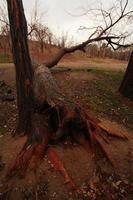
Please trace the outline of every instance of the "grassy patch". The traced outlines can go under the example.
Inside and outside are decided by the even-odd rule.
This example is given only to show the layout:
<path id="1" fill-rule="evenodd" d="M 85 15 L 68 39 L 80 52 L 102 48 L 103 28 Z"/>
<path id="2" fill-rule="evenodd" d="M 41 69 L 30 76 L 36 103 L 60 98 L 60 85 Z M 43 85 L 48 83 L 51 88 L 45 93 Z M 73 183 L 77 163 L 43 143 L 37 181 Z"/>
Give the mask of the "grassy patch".
<path id="1" fill-rule="evenodd" d="M 125 73 L 121 71 L 119 72 L 111 73 L 110 75 L 113 81 L 122 81 L 124 74 Z"/>
<path id="2" fill-rule="evenodd" d="M 91 109 L 93 111 L 99 115 L 99 116 L 106 117 L 110 118 L 112 120 L 119 121 L 117 122 L 122 123 L 127 127 L 132 129 L 133 127 L 133 104 L 130 102 L 128 102 L 119 94 L 118 89 L 124 74 L 123 72 L 108 72 L 100 70 L 93 70 L 93 73 L 96 74 L 96 75 L 98 79 L 89 81 L 87 87 L 88 92 L 86 98 L 87 103 Z"/>
<path id="3" fill-rule="evenodd" d="M 106 76 L 106 78 L 112 79 L 114 81 L 121 81 L 123 79 L 124 73 L 123 71 L 117 71 L 119 72 L 115 71 L 107 71 L 96 69 L 92 69 L 92 73 L 96 74 L 98 76 Z"/>
<path id="4" fill-rule="evenodd" d="M 102 76 L 107 73 L 109 73 L 103 70 L 97 69 L 92 69 L 92 73 L 95 73 L 93 74 L 100 76 L 98 75 L 102 75 Z"/>

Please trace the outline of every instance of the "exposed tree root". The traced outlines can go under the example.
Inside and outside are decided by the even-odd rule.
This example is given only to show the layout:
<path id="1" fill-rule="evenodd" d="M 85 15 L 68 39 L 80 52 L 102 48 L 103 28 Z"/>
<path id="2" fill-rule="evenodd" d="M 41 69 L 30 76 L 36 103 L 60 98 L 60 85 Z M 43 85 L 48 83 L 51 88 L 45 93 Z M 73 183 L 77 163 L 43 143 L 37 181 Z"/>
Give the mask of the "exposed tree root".
<path id="1" fill-rule="evenodd" d="M 114 169 L 115 171 L 116 167 L 116 164 L 114 160 L 113 159 L 113 158 L 107 148 L 106 149 L 103 143 L 102 138 L 101 139 L 100 135 L 96 134 L 98 135 L 95 135 L 95 138 L 100 147 L 104 153 L 106 157 L 109 161 Z"/>
<path id="2" fill-rule="evenodd" d="M 117 137 L 123 139 L 127 139 L 127 137 L 119 135 L 110 134 L 101 124 L 91 117 L 81 110 L 81 108 L 75 109 L 70 111 L 67 106 L 62 107 L 58 106 L 49 108 L 49 114 L 46 112 L 48 115 L 48 125 L 47 129 L 43 129 L 44 133 L 39 129 L 37 134 L 33 133 L 32 138 L 30 135 L 26 143 L 13 164 L 8 171 L 8 175 L 15 175 L 17 172 L 21 176 L 25 176 L 26 171 L 29 166 L 35 172 L 40 162 L 44 155 L 45 151 L 48 146 L 48 143 L 51 141 L 57 142 L 63 138 L 67 136 L 71 137 L 77 142 L 83 146 L 87 152 L 91 150 L 94 154 L 96 145 L 94 144 L 99 144 L 102 150 L 107 158 L 111 163 L 114 168 L 116 168 L 115 162 L 112 157 L 108 151 L 104 146 L 103 142 L 106 142 L 106 144 L 109 144 L 109 139 L 108 134 L 113 137 Z M 55 150 L 49 149 L 48 153 L 54 165 L 55 169 L 59 171 L 65 177 L 65 182 L 69 183 L 73 189 L 77 187 L 76 186 L 68 175 Z M 40 138 L 37 143 L 37 137 Z"/>
<path id="3" fill-rule="evenodd" d="M 39 164 L 44 155 L 46 148 L 48 147 L 49 135 L 48 133 L 45 133 L 45 138 L 44 136 L 43 141 L 42 143 L 34 144 L 29 144 L 28 145 L 29 141 L 28 139 L 26 143 L 18 155 L 13 163 L 9 168 L 7 173 L 7 177 L 11 177 L 12 176 L 17 175 L 21 177 L 25 177 L 26 173 L 27 170 L 29 166 L 35 173 L 37 168 L 37 167 Z"/>
<path id="4" fill-rule="evenodd" d="M 129 139 L 128 134 L 129 133 L 124 132 L 126 133 L 114 132 L 112 131 L 107 128 L 101 123 L 98 124 L 98 125 L 100 129 L 106 132 L 106 134 L 111 135 L 109 136 L 116 137 L 121 139 L 125 139 L 123 140 L 128 139 Z"/>
<path id="5" fill-rule="evenodd" d="M 13 163 L 10 167 L 7 173 L 7 176 L 14 176 L 15 174 L 19 174 L 19 176 L 24 177 L 25 174 L 30 162 L 32 156 L 34 151 L 34 147 L 32 146 L 28 146 L 27 149 L 22 150 L 17 157 Z"/>
<path id="6" fill-rule="evenodd" d="M 58 155 L 56 151 L 54 150 L 56 149 L 50 148 L 49 147 L 48 154 L 49 158 L 53 165 L 56 171 L 59 171 L 62 176 L 64 177 L 65 183 L 66 184 L 68 184 L 72 190 L 77 190 L 77 188 L 71 177 L 69 176 L 65 168 Z"/>

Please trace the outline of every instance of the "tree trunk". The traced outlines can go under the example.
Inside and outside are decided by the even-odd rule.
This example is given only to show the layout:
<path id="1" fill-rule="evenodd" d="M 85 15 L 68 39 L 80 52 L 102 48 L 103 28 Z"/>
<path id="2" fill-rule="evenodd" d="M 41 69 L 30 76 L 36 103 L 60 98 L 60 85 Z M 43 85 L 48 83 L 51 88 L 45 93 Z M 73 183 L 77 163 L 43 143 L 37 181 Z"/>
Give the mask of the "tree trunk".
<path id="1" fill-rule="evenodd" d="M 32 112 L 34 105 L 33 83 L 33 71 L 30 58 L 27 40 L 27 25 L 24 13 L 22 1 L 18 0 L 7 0 L 8 10 L 9 19 L 10 23 L 10 28 L 12 43 L 13 56 L 16 70 L 16 79 L 17 95 L 18 113 L 19 115 L 18 120 L 18 124 L 17 133 L 27 132 L 30 125 L 31 112 Z"/>
<path id="2" fill-rule="evenodd" d="M 120 86 L 119 90 L 122 95 L 129 98 L 129 99 L 133 99 L 133 52 L 132 52 L 130 57 L 126 72 L 125 73 L 124 77 Z"/>

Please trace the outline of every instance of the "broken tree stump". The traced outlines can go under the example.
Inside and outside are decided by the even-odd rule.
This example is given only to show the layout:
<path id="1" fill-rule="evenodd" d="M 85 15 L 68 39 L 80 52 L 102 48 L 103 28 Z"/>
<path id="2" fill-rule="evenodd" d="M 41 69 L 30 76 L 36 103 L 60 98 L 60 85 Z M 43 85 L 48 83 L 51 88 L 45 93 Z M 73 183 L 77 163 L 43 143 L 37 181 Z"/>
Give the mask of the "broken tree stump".
<path id="1" fill-rule="evenodd" d="M 102 141 L 109 143 L 109 137 L 116 137 L 120 139 L 128 139 L 126 134 L 121 135 L 116 133 L 112 133 L 102 125 L 101 121 L 92 116 L 84 109 L 78 104 L 72 101 L 63 94 L 57 84 L 49 69 L 43 65 L 41 65 L 35 68 L 34 77 L 34 84 L 35 104 L 34 111 L 31 118 L 31 128 L 30 132 L 27 136 L 27 141 L 20 153 L 18 155 L 12 166 L 8 169 L 8 176 L 14 175 L 17 171 L 18 175 L 25 176 L 26 169 L 30 166 L 35 172 L 48 147 L 48 144 L 52 141 L 57 142 L 68 136 L 72 138 L 77 142 L 83 146 L 87 150 L 91 149 L 95 150 L 96 144 L 98 144 L 103 151 L 105 155 L 115 168 L 115 164 L 111 156 L 102 144 Z M 64 174 L 66 172 L 64 168 L 61 164 L 57 155 L 53 151 L 50 155 L 53 162 L 57 167 L 61 166 L 60 172 Z"/>

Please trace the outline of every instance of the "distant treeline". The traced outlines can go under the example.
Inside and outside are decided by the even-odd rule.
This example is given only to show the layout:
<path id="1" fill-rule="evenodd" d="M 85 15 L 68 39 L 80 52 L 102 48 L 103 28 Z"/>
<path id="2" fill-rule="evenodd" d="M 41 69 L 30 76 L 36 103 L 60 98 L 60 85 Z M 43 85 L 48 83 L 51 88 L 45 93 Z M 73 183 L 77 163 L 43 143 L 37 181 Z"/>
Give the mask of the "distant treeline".
<path id="1" fill-rule="evenodd" d="M 94 43 L 96 44 L 91 44 L 87 47 L 86 48 L 86 53 L 87 57 L 94 57 L 105 58 L 109 58 L 121 60 L 129 60 L 129 59 L 132 49 L 131 47 L 126 48 L 122 48 L 115 51 L 110 47 L 108 47 L 106 43 Z M 4 35 L 0 35 L 0 63 L 2 59 L 2 62 L 7 61 L 7 59 L 8 57 L 10 62 L 12 61 L 11 46 L 11 42 L 10 37 L 8 37 Z M 38 48 L 40 48 L 41 47 L 39 41 L 35 41 L 29 40 L 29 47 L 31 52 L 32 52 L 34 48 L 34 51 L 37 51 L 33 53 L 37 53 L 38 54 L 40 52 Z M 46 44 L 45 43 L 44 48 L 47 48 L 47 45 L 49 46 L 49 49 L 53 49 L 57 47 L 57 48 L 61 48 L 61 47 L 51 44 Z M 83 54 L 80 52 L 79 52 L 79 53 Z"/>
<path id="2" fill-rule="evenodd" d="M 129 60 L 129 59 L 132 49 L 131 47 L 125 48 L 121 48 L 117 50 L 114 51 L 111 47 L 108 47 L 106 43 L 102 43 L 101 45 L 97 44 L 90 44 L 86 49 L 87 56 L 92 57 L 94 57 L 107 58 L 105 57 L 110 58 L 121 60 Z"/>

